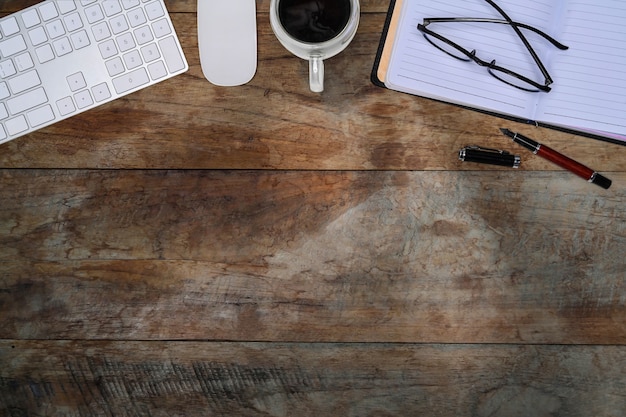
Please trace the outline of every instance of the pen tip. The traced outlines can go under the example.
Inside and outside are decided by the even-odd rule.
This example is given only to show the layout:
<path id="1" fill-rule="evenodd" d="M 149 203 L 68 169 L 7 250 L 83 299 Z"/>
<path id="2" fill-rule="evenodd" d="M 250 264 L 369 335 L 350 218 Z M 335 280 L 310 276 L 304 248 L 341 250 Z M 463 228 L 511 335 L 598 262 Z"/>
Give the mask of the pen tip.
<path id="1" fill-rule="evenodd" d="M 501 128 L 500 129 L 503 134 L 508 136 L 511 137 L 514 135 L 513 132 L 512 133 L 509 129 Z"/>

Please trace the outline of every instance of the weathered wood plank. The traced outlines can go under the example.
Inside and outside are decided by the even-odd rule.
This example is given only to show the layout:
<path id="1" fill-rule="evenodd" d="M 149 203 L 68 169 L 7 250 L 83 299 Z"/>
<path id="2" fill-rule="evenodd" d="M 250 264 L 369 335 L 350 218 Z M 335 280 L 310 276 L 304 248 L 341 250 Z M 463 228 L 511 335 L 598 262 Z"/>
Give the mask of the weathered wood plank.
<path id="1" fill-rule="evenodd" d="M 0 239 L 2 270 L 0 297 L 0 338 L 186 339 L 293 341 L 351 341 L 560 343 L 626 344 L 626 292 L 624 288 L 626 225 L 624 207 L 626 173 L 614 174 L 615 186 L 605 191 L 567 173 L 458 172 L 78 171 L 51 170 L 5 170 L 0 172 Z"/>
<path id="2" fill-rule="evenodd" d="M 170 415 L 203 416 L 430 416 L 485 417 L 490 416 L 616 417 L 626 415 L 626 350 L 618 347 L 579 346 L 575 347 L 464 345 L 410 345 L 214 343 L 149 343 L 0 341 L 0 414 L 8 416 L 147 416 Z"/>
<path id="3" fill-rule="evenodd" d="M 479 170 L 485 168 L 475 164 L 461 164 L 457 159 L 458 150 L 469 143 L 516 151 L 524 156 L 523 169 L 554 170 L 558 168 L 514 144 L 500 133 L 499 127 L 505 126 L 536 138 L 601 171 L 626 171 L 626 147 L 515 123 L 452 106 L 389 91 L 373 86 L 369 79 L 384 19 L 384 13 L 364 14 L 357 36 L 347 51 L 328 61 L 326 90 L 322 95 L 309 92 L 307 63 L 292 56 L 280 45 L 271 30 L 266 14 L 259 14 L 259 64 L 256 76 L 248 85 L 235 88 L 222 88 L 210 85 L 202 75 L 198 57 L 195 13 L 175 13 L 173 18 L 190 65 L 187 73 L 19 139 L 0 146 L 0 167 L 47 168 L 184 168 L 235 169 L 342 169 Z"/>

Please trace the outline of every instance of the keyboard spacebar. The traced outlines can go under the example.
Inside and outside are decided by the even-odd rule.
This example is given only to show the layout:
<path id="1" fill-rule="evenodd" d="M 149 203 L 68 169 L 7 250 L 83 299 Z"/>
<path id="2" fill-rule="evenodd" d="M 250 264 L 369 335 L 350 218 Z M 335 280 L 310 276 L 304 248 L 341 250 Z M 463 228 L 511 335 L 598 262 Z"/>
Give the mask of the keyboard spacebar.
<path id="1" fill-rule="evenodd" d="M 7 102 L 8 107 L 11 114 L 16 114 L 21 113 L 26 110 L 33 108 L 48 101 L 44 88 L 38 88 L 28 92 L 19 96 L 9 99 Z"/>
<path id="2" fill-rule="evenodd" d="M 146 84 L 150 81 L 147 73 L 144 68 L 141 68 L 125 74 L 112 80 L 115 89 L 118 94 L 121 94 Z"/>

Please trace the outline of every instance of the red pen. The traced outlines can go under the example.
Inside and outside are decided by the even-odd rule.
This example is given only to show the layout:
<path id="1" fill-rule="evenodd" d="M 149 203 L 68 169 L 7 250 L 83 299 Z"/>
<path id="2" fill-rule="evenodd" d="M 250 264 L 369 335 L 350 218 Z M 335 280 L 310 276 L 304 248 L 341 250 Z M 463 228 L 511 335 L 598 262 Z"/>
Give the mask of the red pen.
<path id="1" fill-rule="evenodd" d="M 535 154 L 544 158 L 581 177 L 588 181 L 608 190 L 611 185 L 612 181 L 595 171 L 572 159 L 545 145 L 543 145 L 527 137 L 509 130 L 501 128 L 502 133 L 512 138 L 514 142 L 518 143 L 531 151 Z"/>

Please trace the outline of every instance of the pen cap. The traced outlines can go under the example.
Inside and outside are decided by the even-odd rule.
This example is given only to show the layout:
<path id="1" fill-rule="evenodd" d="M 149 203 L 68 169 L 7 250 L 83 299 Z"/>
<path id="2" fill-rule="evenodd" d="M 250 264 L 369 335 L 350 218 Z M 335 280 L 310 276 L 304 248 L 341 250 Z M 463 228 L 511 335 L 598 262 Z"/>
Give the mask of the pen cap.
<path id="1" fill-rule="evenodd" d="M 471 146 L 463 148 L 459 152 L 459 160 L 467 162 L 473 162 L 485 164 L 504 166 L 514 168 L 519 168 L 522 159 L 517 155 L 513 155 L 507 152 L 481 148 Z"/>
<path id="2" fill-rule="evenodd" d="M 611 180 L 597 173 L 595 173 L 589 181 L 605 189 L 607 189 L 611 186 L 612 182 Z"/>

